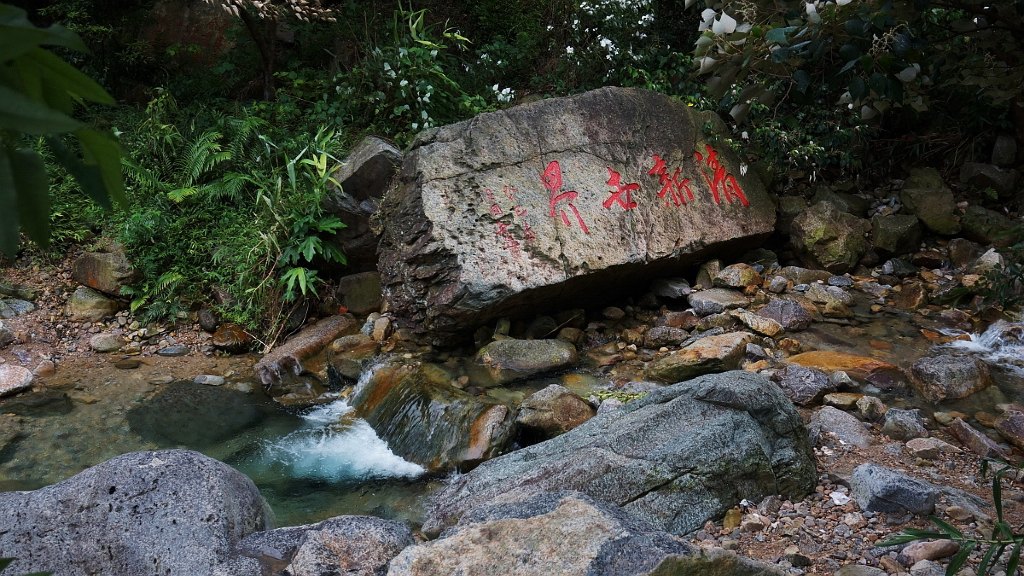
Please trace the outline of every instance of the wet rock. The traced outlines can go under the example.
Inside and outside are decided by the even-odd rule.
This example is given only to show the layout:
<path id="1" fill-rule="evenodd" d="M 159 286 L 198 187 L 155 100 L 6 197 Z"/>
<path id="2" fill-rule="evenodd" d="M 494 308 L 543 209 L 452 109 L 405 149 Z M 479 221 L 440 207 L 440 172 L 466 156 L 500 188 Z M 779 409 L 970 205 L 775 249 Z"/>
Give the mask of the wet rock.
<path id="1" fill-rule="evenodd" d="M 952 453 L 961 452 L 958 448 L 946 442 L 936 438 L 930 438 L 918 437 L 910 440 L 905 444 L 912 457 L 933 460 L 945 453 Z"/>
<path id="2" fill-rule="evenodd" d="M 1011 410 L 1006 413 L 1003 418 L 997 421 L 996 428 L 1002 437 L 1015 446 L 1024 449 L 1024 413 L 1016 410 Z"/>
<path id="3" fill-rule="evenodd" d="M 982 247 L 978 244 L 972 241 L 962 238 L 955 238 L 950 240 L 947 246 L 950 261 L 953 267 L 960 269 L 964 268 L 975 259 L 983 252 Z"/>
<path id="4" fill-rule="evenodd" d="M 114 296 L 120 296 L 123 287 L 136 281 L 138 276 L 131 263 L 119 245 L 111 245 L 109 252 L 87 252 L 78 257 L 73 264 L 72 271 L 72 278 L 78 283 L 103 293 Z"/>
<path id="5" fill-rule="evenodd" d="M 881 419 L 888 410 L 884 403 L 879 398 L 872 396 L 865 396 L 858 400 L 856 404 L 857 411 L 864 420 L 869 421 L 875 421 Z"/>
<path id="6" fill-rule="evenodd" d="M 911 281 L 903 284 L 898 292 L 894 293 L 891 297 L 891 303 L 897 307 L 906 310 L 916 310 L 928 303 L 928 297 L 924 287 L 920 282 Z"/>
<path id="7" fill-rule="evenodd" d="M 900 215 L 876 215 L 871 220 L 872 228 L 871 237 L 872 247 L 886 256 L 906 254 L 912 252 L 919 245 L 922 235 L 922 227 L 917 217 L 913 215 Z"/>
<path id="8" fill-rule="evenodd" d="M 570 367 L 578 361 L 577 351 L 571 343 L 559 339 L 531 340 L 504 339 L 495 341 L 482 348 L 476 356 L 476 361 L 487 368 L 494 382 L 499 385 L 544 373 Z"/>
<path id="9" fill-rule="evenodd" d="M 738 263 L 727 266 L 719 271 L 713 280 L 713 285 L 719 287 L 743 289 L 749 286 L 760 285 L 763 281 L 760 274 L 754 268 L 747 264 L 742 263 Z"/>
<path id="10" fill-rule="evenodd" d="M 0 319 L 10 319 L 33 311 L 37 307 L 31 302 L 13 298 L 0 298 Z"/>
<path id="11" fill-rule="evenodd" d="M 186 345 L 179 344 L 163 347 L 156 351 L 157 355 L 165 357 L 178 357 L 188 355 L 191 349 Z"/>
<path id="12" fill-rule="evenodd" d="M 967 208 L 961 218 L 963 229 L 963 234 L 966 238 L 985 245 L 1007 246 L 1019 239 L 1019 225 L 1009 218 L 998 212 L 986 209 L 980 206 L 972 205 Z"/>
<path id="13" fill-rule="evenodd" d="M 1011 196 L 1016 190 L 1016 185 L 1019 175 L 1015 169 L 1006 169 L 990 164 L 971 162 L 966 162 L 961 165 L 960 177 L 961 181 L 978 189 L 992 188 L 1000 197 L 1006 198 Z"/>
<path id="14" fill-rule="evenodd" d="M 747 344 L 755 340 L 755 336 L 745 332 L 733 332 L 699 339 L 686 347 L 647 364 L 645 371 L 646 378 L 654 381 L 671 383 L 689 379 L 699 375 L 737 369 Z"/>
<path id="15" fill-rule="evenodd" d="M 835 572 L 835 576 L 887 576 L 888 573 L 884 570 L 871 566 L 856 564 L 848 564 L 843 566 L 837 571 Z"/>
<path id="16" fill-rule="evenodd" d="M 450 380 L 424 366 L 407 366 L 391 364 L 377 369 L 367 383 L 357 389 L 350 402 L 358 415 L 366 420 L 395 453 L 432 471 L 465 470 L 501 453 L 507 448 L 513 437 L 514 414 L 508 407 L 485 396 L 473 396 L 451 385 Z"/>
<path id="17" fill-rule="evenodd" d="M 349 270 L 362 271 L 373 270 L 376 259 L 376 248 L 380 237 L 372 228 L 370 221 L 402 160 L 402 153 L 393 145 L 379 138 L 371 136 L 363 139 L 351 151 L 349 155 L 333 175 L 339 186 L 330 185 L 322 203 L 325 212 L 337 216 L 347 226 L 336 234 L 334 240 L 347 257 Z"/>
<path id="18" fill-rule="evenodd" d="M 255 378 L 266 388 L 281 384 L 283 379 L 301 374 L 305 371 L 304 363 L 317 356 L 332 342 L 342 336 L 353 334 L 359 332 L 359 325 L 351 315 L 346 314 L 325 318 L 306 328 L 261 358 L 254 367 Z"/>
<path id="19" fill-rule="evenodd" d="M 700 528 L 707 519 L 720 515 L 744 497 L 755 501 L 770 494 L 781 494 L 786 499 L 813 489 L 816 477 L 813 454 L 798 414 L 776 385 L 762 376 L 741 371 L 702 377 L 658 390 L 615 411 L 596 416 L 572 431 L 548 441 L 496 458 L 455 480 L 435 496 L 424 532 L 433 533 L 452 525 L 476 506 L 513 502 L 540 493 L 562 490 L 577 490 L 612 503 L 662 529 L 681 535 Z"/>
<path id="20" fill-rule="evenodd" d="M 965 422 L 960 418 L 954 418 L 947 426 L 947 431 L 970 451 L 984 458 L 994 458 L 1005 459 L 1009 458 L 1009 452 L 987 436 Z"/>
<path id="21" fill-rule="evenodd" d="M 24 418 L 15 414 L 10 413 L 0 414 L 0 452 L 2 452 L 15 442 L 24 436 L 23 427 L 24 429 Z"/>
<path id="22" fill-rule="evenodd" d="M 0 492 L 0 549 L 16 559 L 11 566 L 15 572 L 50 571 L 59 576 L 78 574 L 102 574 L 112 576 L 137 576 L 143 574 L 213 574 L 230 559 L 239 540 L 252 533 L 267 528 L 269 510 L 251 480 L 229 466 L 195 452 L 184 450 L 128 453 L 88 469 L 60 483 L 29 492 Z"/>
<path id="23" fill-rule="evenodd" d="M 983 253 L 974 263 L 970 270 L 972 273 L 983 276 L 989 273 L 1003 268 L 1005 264 L 1005 260 L 1001 254 L 994 248 L 992 248 Z"/>
<path id="24" fill-rule="evenodd" d="M 774 230 L 775 207 L 755 174 L 740 175 L 738 159 L 728 149 L 711 147 L 702 131 L 707 117 L 684 104 L 653 92 L 620 88 L 604 88 L 576 96 L 542 100 L 425 132 L 413 144 L 396 182 L 382 201 L 380 216 L 383 230 L 379 263 L 388 309 L 417 335 L 429 331 L 432 340 L 449 344 L 452 336 L 470 335 L 475 326 L 518 309 L 545 308 L 601 297 L 617 289 L 644 283 L 667 266 L 693 260 L 721 246 L 753 246 Z M 729 185 L 712 190 L 704 177 L 691 178 L 692 199 L 678 195 L 656 198 L 662 187 L 656 153 L 670 175 L 677 167 L 693 175 L 705 174 L 711 161 L 721 168 Z M 639 184 L 631 196 L 593 192 L 608 189 L 609 168 L 623 185 Z M 672 117 L 672 123 L 649 123 L 651 117 Z M 552 218 L 551 194 L 561 195 Z"/>
<path id="25" fill-rule="evenodd" d="M 853 297 L 846 291 L 841 288 L 822 284 L 815 283 L 808 286 L 805 296 L 812 301 L 827 306 L 837 307 L 841 306 L 844 307 L 853 304 Z"/>
<path id="26" fill-rule="evenodd" d="M 353 314 L 361 316 L 380 311 L 382 301 L 380 273 L 376 272 L 364 272 L 345 276 L 339 279 L 336 294 L 338 302 Z"/>
<path id="27" fill-rule="evenodd" d="M 863 511 L 894 513 L 909 513 L 920 516 L 933 514 L 940 491 L 935 486 L 892 469 L 866 462 L 855 469 L 850 479 L 851 494 Z"/>
<path id="28" fill-rule="evenodd" d="M 790 235 L 793 220 L 807 208 L 807 202 L 803 197 L 797 196 L 779 196 L 778 201 L 777 213 L 778 211 L 777 231 L 784 236 Z"/>
<path id="29" fill-rule="evenodd" d="M 790 365 L 777 372 L 773 378 L 789 399 L 796 404 L 802 406 L 818 405 L 827 393 L 834 391 L 836 387 L 827 374 L 818 370 L 795 365 Z"/>
<path id="30" fill-rule="evenodd" d="M 252 534 L 244 538 L 238 546 L 240 556 L 261 560 L 270 565 L 276 564 L 285 566 L 284 572 L 293 576 L 323 576 L 329 574 L 343 574 L 347 576 L 378 576 L 384 573 L 390 560 L 405 548 L 414 544 L 411 532 L 403 523 L 367 516 L 340 516 L 313 524 L 281 528 Z M 236 576 L 250 576 L 252 573 L 240 572 Z"/>
<path id="31" fill-rule="evenodd" d="M 69 298 L 67 304 L 70 320 L 86 322 L 98 321 L 115 314 L 119 307 L 117 303 L 94 290 L 84 286 L 79 286 Z"/>
<path id="32" fill-rule="evenodd" d="M 816 368 L 827 373 L 842 371 L 846 373 L 856 381 L 870 383 L 883 390 L 892 390 L 904 387 L 906 382 L 905 375 L 897 366 L 871 357 L 832 351 L 811 351 L 792 356 L 787 360 L 791 363 Z"/>
<path id="33" fill-rule="evenodd" d="M 691 293 L 687 300 L 697 316 L 706 316 L 721 313 L 728 309 L 743 307 L 749 305 L 749 298 L 734 290 L 717 288 Z"/>
<path id="34" fill-rule="evenodd" d="M 823 404 L 834 407 L 841 410 L 856 410 L 856 403 L 865 396 L 859 393 L 841 392 L 826 393 L 822 400 Z"/>
<path id="35" fill-rule="evenodd" d="M 560 492 L 538 495 L 508 504 L 484 505 L 464 515 L 458 525 L 445 532 L 442 538 L 408 548 L 391 563 L 388 576 L 427 576 L 437 574 L 491 574 L 498 566 L 501 573 L 511 576 L 532 576 L 542 574 L 557 574 L 567 576 L 633 576 L 663 574 L 730 574 L 751 576 L 781 574 L 770 567 L 720 550 L 705 550 L 691 546 L 608 504 L 577 493 Z"/>
<path id="36" fill-rule="evenodd" d="M 896 440 L 900 440 L 904 441 L 916 438 L 922 438 L 930 435 L 924 426 L 917 409 L 907 410 L 891 408 L 886 411 L 882 428 L 882 433 Z"/>
<path id="37" fill-rule="evenodd" d="M 795 218 L 791 228 L 791 241 L 800 258 L 810 265 L 835 273 L 842 273 L 852 270 L 869 246 L 864 235 L 870 231 L 870 222 L 840 211 L 830 202 L 820 202 L 813 205 Z"/>
<path id="38" fill-rule="evenodd" d="M 213 335 L 211 342 L 214 347 L 232 354 L 238 354 L 250 351 L 255 342 L 254 337 L 240 325 L 233 323 L 225 323 L 220 325 Z"/>
<path id="39" fill-rule="evenodd" d="M 672 300 L 684 298 L 692 292 L 691 286 L 687 280 L 680 278 L 662 278 L 654 281 L 651 286 L 651 291 L 658 297 Z"/>
<path id="40" fill-rule="evenodd" d="M 515 422 L 520 426 L 522 435 L 534 441 L 538 441 L 555 437 L 577 427 L 595 415 L 596 411 L 589 403 L 563 386 L 552 384 L 526 398 L 520 406 Z"/>
<path id="41" fill-rule="evenodd" d="M 688 338 L 689 334 L 685 329 L 668 326 L 655 326 L 647 331 L 644 338 L 644 346 L 656 349 L 662 347 L 673 346 L 677 346 Z"/>
<path id="42" fill-rule="evenodd" d="M 11 396 L 30 389 L 32 387 L 33 377 L 32 373 L 23 367 L 10 364 L 0 364 L 0 397 Z"/>
<path id="43" fill-rule="evenodd" d="M 757 311 L 756 314 L 778 322 L 785 331 L 792 332 L 803 330 L 809 327 L 813 321 L 813 315 L 797 302 L 779 298 L 771 301 L 765 306 Z"/>
<path id="44" fill-rule="evenodd" d="M 739 323 L 731 314 L 725 313 L 707 315 L 699 320 L 695 328 L 695 332 L 706 333 L 696 338 L 717 334 L 720 334 L 726 331 L 732 331 Z M 694 337 L 691 342 L 697 340 Z"/>
<path id="45" fill-rule="evenodd" d="M 692 311 L 667 311 L 663 318 L 664 325 L 675 328 L 690 330 L 697 326 L 699 319 Z"/>
<path id="46" fill-rule="evenodd" d="M 825 186 L 819 186 L 812 197 L 810 202 L 812 205 L 820 202 L 828 202 L 833 204 L 841 211 L 861 217 L 865 217 L 870 206 L 870 200 L 856 195 L 839 192 Z"/>
<path id="47" fill-rule="evenodd" d="M 960 225 L 956 217 L 956 206 L 952 192 L 944 183 L 938 171 L 932 168 L 919 168 L 911 170 L 910 176 L 906 179 L 900 197 L 905 209 L 916 216 L 930 231 L 943 235 L 952 235 L 958 233 L 960 229 Z"/>
<path id="48" fill-rule="evenodd" d="M 124 339 L 119 335 L 111 333 L 100 333 L 91 337 L 89 341 L 90 348 L 99 353 L 107 353 L 114 352 L 121 349 L 126 343 Z"/>
<path id="49" fill-rule="evenodd" d="M 360 333 L 341 337 L 332 342 L 328 350 L 328 362 L 339 374 L 351 380 L 357 380 L 370 360 L 376 356 L 380 348 L 377 342 L 367 335 Z"/>
<path id="50" fill-rule="evenodd" d="M 871 444 L 871 435 L 865 428 L 862 422 L 855 417 L 847 413 L 830 406 L 824 406 L 813 415 L 809 424 L 808 429 L 811 440 L 815 445 L 823 445 L 829 443 L 828 435 L 843 443 L 865 448 Z"/>
<path id="51" fill-rule="evenodd" d="M 196 376 L 192 381 L 196 384 L 211 386 L 222 386 L 225 382 L 225 378 L 218 375 L 211 375 L 208 374 Z"/>
<path id="52" fill-rule="evenodd" d="M 948 400 L 961 399 L 989 387 L 992 382 L 988 368 L 984 362 L 972 356 L 954 356 L 946 354 L 941 356 L 926 356 L 914 363 L 911 368 L 912 382 L 917 391 L 930 402 L 937 403 Z"/>
<path id="53" fill-rule="evenodd" d="M 771 337 L 781 334 L 784 330 L 782 325 L 777 321 L 767 317 L 749 312 L 745 310 L 734 310 L 729 314 L 737 319 L 750 329 L 761 334 Z"/>

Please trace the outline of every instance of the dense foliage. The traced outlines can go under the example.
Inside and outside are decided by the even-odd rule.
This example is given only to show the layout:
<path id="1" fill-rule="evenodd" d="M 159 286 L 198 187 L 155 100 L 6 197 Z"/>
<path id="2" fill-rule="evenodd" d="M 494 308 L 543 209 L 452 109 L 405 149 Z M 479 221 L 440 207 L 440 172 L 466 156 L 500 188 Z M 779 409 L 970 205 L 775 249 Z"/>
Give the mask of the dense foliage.
<path id="1" fill-rule="evenodd" d="M 744 0 L 482 0 L 471 4 L 439 0 L 366 1 L 214 0 L 188 4 L 190 19 L 177 1 L 53 0 L 29 14 L 38 25 L 63 22 L 95 51 L 87 58 L 68 50 L 59 55 L 105 85 L 123 105 L 93 114 L 92 125 L 115 131 L 124 150 L 129 209 L 106 215 L 76 192 L 76 183 L 49 152 L 42 151 L 51 171 L 53 253 L 104 234 L 121 242 L 143 274 L 128 291 L 134 309 L 149 319 L 172 318 L 202 304 L 215 304 L 226 315 L 272 338 L 292 309 L 315 295 L 345 259 L 331 241 L 342 223 L 319 212 L 319 200 L 331 185 L 331 168 L 362 135 L 373 133 L 406 146 L 419 131 L 539 97 L 568 94 L 606 85 L 636 86 L 660 91 L 731 118 L 734 145 L 780 187 L 798 193 L 814 181 L 844 178 L 869 180 L 910 161 L 950 169 L 983 153 L 997 134 L 1024 128 L 1021 94 L 1024 1 L 985 4 L 971 0 L 764 2 Z"/>

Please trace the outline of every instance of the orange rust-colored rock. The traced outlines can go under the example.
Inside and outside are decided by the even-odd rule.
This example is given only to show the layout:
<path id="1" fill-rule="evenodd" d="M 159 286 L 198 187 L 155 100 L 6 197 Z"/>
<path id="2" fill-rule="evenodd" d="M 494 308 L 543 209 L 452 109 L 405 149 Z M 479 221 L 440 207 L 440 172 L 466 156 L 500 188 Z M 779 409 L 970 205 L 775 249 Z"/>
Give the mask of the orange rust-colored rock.
<path id="1" fill-rule="evenodd" d="M 855 380 L 869 382 L 883 389 L 891 389 L 906 386 L 906 376 L 899 367 L 890 363 L 871 357 L 832 351 L 812 351 L 795 355 L 789 358 L 789 362 L 803 366 L 815 368 L 826 372 L 843 371 Z"/>
<path id="2" fill-rule="evenodd" d="M 352 334 L 358 331 L 360 325 L 352 315 L 338 315 L 323 319 L 312 326 L 305 328 L 292 338 L 263 357 L 254 367 L 256 377 L 266 388 L 280 382 L 282 377 L 290 372 L 298 376 L 303 370 L 303 364 L 320 353 L 333 341 L 342 336 Z"/>

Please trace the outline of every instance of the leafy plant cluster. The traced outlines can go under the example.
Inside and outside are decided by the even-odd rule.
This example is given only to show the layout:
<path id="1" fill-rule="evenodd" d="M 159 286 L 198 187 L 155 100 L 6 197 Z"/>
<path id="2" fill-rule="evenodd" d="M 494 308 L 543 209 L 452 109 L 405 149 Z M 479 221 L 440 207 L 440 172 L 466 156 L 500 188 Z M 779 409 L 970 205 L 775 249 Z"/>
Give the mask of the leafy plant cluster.
<path id="1" fill-rule="evenodd" d="M 996 518 L 989 536 L 978 536 L 967 534 L 942 519 L 933 516 L 929 519 L 936 526 L 936 530 L 906 529 L 902 532 L 876 545 L 882 547 L 901 545 L 920 540 L 949 540 L 959 543 L 960 549 L 952 558 L 945 572 L 946 576 L 954 576 L 963 568 L 975 550 L 984 550 L 976 572 L 979 576 L 983 576 L 995 572 L 1005 553 L 1010 551 L 1005 563 L 1005 574 L 1013 575 L 1017 573 L 1024 547 L 1024 526 L 1013 527 L 1004 516 L 1002 486 L 1004 479 L 1014 477 L 1022 471 L 1020 466 L 992 459 L 984 459 L 981 466 L 981 475 L 986 478 L 992 468 L 991 495 L 996 514 Z"/>

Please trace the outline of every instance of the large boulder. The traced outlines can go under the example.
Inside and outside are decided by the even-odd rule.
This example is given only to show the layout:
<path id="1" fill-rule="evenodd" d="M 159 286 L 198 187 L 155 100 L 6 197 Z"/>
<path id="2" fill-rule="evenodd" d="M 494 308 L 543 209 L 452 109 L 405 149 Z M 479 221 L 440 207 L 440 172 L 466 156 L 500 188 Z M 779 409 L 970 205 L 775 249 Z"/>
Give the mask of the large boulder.
<path id="1" fill-rule="evenodd" d="M 377 576 L 384 573 L 390 561 L 405 548 L 414 544 L 411 532 L 403 523 L 369 516 L 339 516 L 314 524 L 281 528 L 252 534 L 244 538 L 238 545 L 238 552 L 241 557 L 257 559 L 268 565 L 280 565 L 285 568 L 284 573 L 294 576 L 324 576 L 330 574 L 343 574 L 347 576 Z M 239 571 L 236 576 L 256 576 L 251 572 Z M 234 576 L 236 572 L 224 571 Z"/>
<path id="2" fill-rule="evenodd" d="M 13 572 L 50 571 L 56 576 L 103 574 L 107 576 L 135 576 L 175 574 L 212 574 L 229 560 L 240 540 L 251 533 L 267 528 L 269 511 L 251 479 L 227 465 L 190 450 L 151 451 L 125 454 L 86 470 L 62 482 L 33 491 L 0 493 L 0 547 L 6 556 L 17 558 L 12 565 Z"/>
<path id="3" fill-rule="evenodd" d="M 713 145 L 702 132 L 706 117 L 682 103 L 654 92 L 620 88 L 604 88 L 573 97 L 544 100 L 422 133 L 414 142 L 395 183 L 383 200 L 379 214 L 382 231 L 379 265 L 387 308 L 417 333 L 427 333 L 437 343 L 451 342 L 451 337 L 472 334 L 471 327 L 504 315 L 532 313 L 546 307 L 606 298 L 611 292 L 635 286 L 714 253 L 750 248 L 774 230 L 775 210 L 770 197 L 752 171 L 744 175 L 739 159 L 726 147 Z"/>
<path id="4" fill-rule="evenodd" d="M 930 402 L 937 403 L 948 400 L 962 399 L 991 385 L 992 381 L 987 365 L 981 360 L 973 356 L 965 355 L 953 355 L 946 354 L 923 357 L 914 363 L 911 369 L 913 385 L 920 394 Z"/>
<path id="5" fill-rule="evenodd" d="M 388 576 L 434 576 L 439 574 L 528 576 L 543 575 L 580 576 L 633 576 L 663 574 L 682 576 L 748 575 L 769 576 L 783 573 L 763 564 L 719 550 L 706 550 L 692 546 L 608 504 L 578 493 L 562 492 L 537 495 L 519 502 L 481 506 L 467 514 L 440 539 L 407 548 L 389 564 Z"/>
<path id="6" fill-rule="evenodd" d="M 960 224 L 956 216 L 957 209 L 953 193 L 946 185 L 938 171 L 932 168 L 919 168 L 911 170 L 900 196 L 901 201 L 905 209 L 916 216 L 930 231 L 944 235 L 953 235 L 960 231 Z"/>
<path id="7" fill-rule="evenodd" d="M 402 152 L 391 143 L 370 135 L 359 142 L 332 175 L 338 186 L 330 185 L 321 205 L 325 212 L 337 216 L 346 226 L 334 238 L 347 258 L 347 271 L 372 271 L 376 266 L 376 250 L 379 238 L 373 231 L 370 222 L 378 207 L 381 198 L 389 186 L 402 160 Z"/>
<path id="8" fill-rule="evenodd" d="M 358 387 L 350 402 L 360 417 L 364 418 L 394 453 L 431 471 L 444 471 L 470 468 L 481 462 L 502 453 L 509 445 L 514 435 L 514 411 L 486 396 L 474 396 L 453 386 L 448 373 L 431 365 L 405 365 L 393 363 L 378 368 L 366 383 Z"/>
<path id="9" fill-rule="evenodd" d="M 807 209 L 795 218 L 791 226 L 791 242 L 802 259 L 811 266 L 824 269 L 835 274 L 840 274 L 851 270 L 869 248 L 865 235 L 872 229 L 870 223 L 866 220 L 841 211 L 829 202 L 818 202 Z"/>
<path id="10" fill-rule="evenodd" d="M 489 461 L 455 480 L 434 497 L 425 531 L 434 533 L 454 524 L 470 510 L 481 505 L 509 503 L 544 492 L 574 490 L 614 504 L 662 529 L 679 535 L 694 531 L 744 498 L 755 501 L 773 493 L 794 499 L 814 489 L 816 476 L 813 454 L 800 416 L 778 387 L 762 376 L 742 371 L 701 377 L 655 391 L 612 412 L 600 414 L 561 436 Z"/>
<path id="11" fill-rule="evenodd" d="M 891 214 L 893 215 L 877 215 L 871 218 L 871 238 L 872 246 L 879 252 L 885 255 L 899 255 L 913 252 L 918 248 L 922 235 L 922 228 L 917 217 L 913 215 Z"/>
<path id="12" fill-rule="evenodd" d="M 85 252 L 75 260 L 72 270 L 72 278 L 80 284 L 101 292 L 115 296 L 120 296 L 123 287 L 135 281 L 139 276 L 119 245 L 113 245 L 108 252 Z"/>

